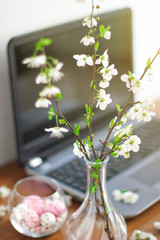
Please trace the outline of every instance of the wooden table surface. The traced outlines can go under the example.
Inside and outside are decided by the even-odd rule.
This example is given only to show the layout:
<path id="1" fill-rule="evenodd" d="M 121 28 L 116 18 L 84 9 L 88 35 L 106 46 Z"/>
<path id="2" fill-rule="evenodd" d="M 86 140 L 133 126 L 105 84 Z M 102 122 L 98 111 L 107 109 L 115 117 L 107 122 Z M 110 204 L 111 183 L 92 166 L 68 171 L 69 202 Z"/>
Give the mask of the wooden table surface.
<path id="1" fill-rule="evenodd" d="M 153 222 L 156 221 L 160 221 L 160 202 L 158 202 L 139 216 L 130 220 L 127 220 L 128 236 L 128 240 L 132 232 L 137 229 L 145 231 L 151 232 L 160 240 L 160 231 L 155 230 L 153 226 Z M 13 162 L 0 168 L 0 186 L 5 185 L 10 188 L 12 189 L 16 181 L 26 176 L 26 175 L 23 169 L 19 166 L 18 166 L 17 162 Z M 17 232 L 12 226 L 9 220 L 8 214 L 6 214 L 4 218 L 0 221 L 0 240 L 27 240 L 32 238 L 26 237 Z M 49 236 L 42 239 L 51 240 L 65 240 L 65 223 L 62 228 L 57 232 L 52 235 Z M 72 205 L 69 209 L 69 216 L 78 208 L 79 204 L 78 202 L 73 201 Z M 7 199 L 0 199 L 0 206 L 1 204 L 5 204 L 7 203 Z"/>

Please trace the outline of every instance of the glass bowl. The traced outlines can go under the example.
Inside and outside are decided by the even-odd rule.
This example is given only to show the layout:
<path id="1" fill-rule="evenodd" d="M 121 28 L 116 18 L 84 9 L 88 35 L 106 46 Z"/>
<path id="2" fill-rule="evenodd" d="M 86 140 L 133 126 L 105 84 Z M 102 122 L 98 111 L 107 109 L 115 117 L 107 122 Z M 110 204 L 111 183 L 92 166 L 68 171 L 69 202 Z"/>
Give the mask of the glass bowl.
<path id="1" fill-rule="evenodd" d="M 30 237 L 37 238 L 46 236 L 51 234 L 59 230 L 67 218 L 68 210 L 64 193 L 61 187 L 58 182 L 49 177 L 35 176 L 30 176 L 32 177 L 27 177 L 20 180 L 16 183 L 10 195 L 9 202 L 8 200 L 9 215 L 11 223 L 16 230 L 22 234 Z"/>

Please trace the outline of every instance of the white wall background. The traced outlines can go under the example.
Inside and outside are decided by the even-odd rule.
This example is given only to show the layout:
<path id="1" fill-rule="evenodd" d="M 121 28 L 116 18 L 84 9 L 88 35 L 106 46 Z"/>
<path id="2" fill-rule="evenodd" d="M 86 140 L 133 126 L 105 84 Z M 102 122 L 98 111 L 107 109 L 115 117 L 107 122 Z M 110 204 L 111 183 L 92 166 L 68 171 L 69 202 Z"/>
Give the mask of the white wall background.
<path id="1" fill-rule="evenodd" d="M 8 40 L 17 35 L 62 23 L 76 19 L 81 19 L 90 13 L 90 7 L 88 2 L 86 5 L 75 2 L 75 0 L 7 0 L 1 0 L 0 3 L 0 166 L 16 158 L 15 135 L 15 130 L 13 124 L 13 120 L 9 85 L 9 81 L 7 61 L 7 53 L 6 51 Z M 160 6 L 160 0 L 154 0 L 150 1 L 142 0 L 105 0 L 99 12 L 107 11 L 124 7 L 131 7 L 133 14 L 133 43 L 134 71 L 138 74 L 142 73 L 147 59 L 155 54 L 160 45 L 160 32 L 159 28 L 160 16 L 159 12 Z M 154 96 L 159 97 L 160 89 L 159 91 L 160 83 L 160 58 L 159 56 L 154 66 L 155 77 L 156 77 L 152 85 L 151 90 Z M 85 1 L 89 2 L 92 0 L 87 0 Z"/>

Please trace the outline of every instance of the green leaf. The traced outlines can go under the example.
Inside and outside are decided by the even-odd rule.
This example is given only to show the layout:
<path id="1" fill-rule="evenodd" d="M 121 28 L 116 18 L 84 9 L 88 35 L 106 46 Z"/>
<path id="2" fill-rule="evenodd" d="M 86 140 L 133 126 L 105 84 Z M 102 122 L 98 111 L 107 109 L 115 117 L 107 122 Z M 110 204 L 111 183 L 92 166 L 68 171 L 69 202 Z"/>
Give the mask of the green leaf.
<path id="1" fill-rule="evenodd" d="M 111 152 L 113 153 L 110 154 L 114 157 L 115 157 L 119 154 L 117 153 Z"/>
<path id="2" fill-rule="evenodd" d="M 121 111 L 120 105 L 116 104 L 117 110 L 120 111 Z"/>
<path id="3" fill-rule="evenodd" d="M 74 125 L 75 129 L 74 132 L 78 137 L 79 134 L 80 126 L 77 124 Z"/>
<path id="4" fill-rule="evenodd" d="M 82 142 L 85 146 L 86 144 L 86 142 L 84 138 L 82 141 Z"/>
<path id="5" fill-rule="evenodd" d="M 94 46 L 95 51 L 98 51 L 99 43 L 99 41 L 97 41 Z"/>
<path id="6" fill-rule="evenodd" d="M 62 126 L 62 124 L 66 124 L 66 121 L 63 119 L 59 119 L 59 122 Z"/>
<path id="7" fill-rule="evenodd" d="M 104 25 L 100 25 L 99 29 L 101 34 L 102 33 L 106 30 L 105 29 Z"/>
<path id="8" fill-rule="evenodd" d="M 98 179 L 98 177 L 99 175 L 97 171 L 94 171 L 91 176 L 96 179 Z"/>
<path id="9" fill-rule="evenodd" d="M 93 90 L 93 81 L 92 79 L 90 86 L 91 90 Z"/>
<path id="10" fill-rule="evenodd" d="M 111 26 L 108 26 L 105 30 L 105 32 L 110 30 L 111 28 Z"/>
<path id="11" fill-rule="evenodd" d="M 50 45 L 50 43 L 51 45 L 53 41 L 49 38 L 45 38 L 44 40 L 43 38 L 43 44 L 46 46 Z"/>
<path id="12" fill-rule="evenodd" d="M 61 93 L 59 93 L 55 96 L 60 100 L 64 99 L 63 98 Z"/>
<path id="13" fill-rule="evenodd" d="M 97 158 L 95 162 L 98 163 L 102 162 L 101 161 L 100 158 Z"/>
<path id="14" fill-rule="evenodd" d="M 110 129 L 114 124 L 114 119 L 112 119 L 109 125 Z"/>
<path id="15" fill-rule="evenodd" d="M 128 75 L 130 79 L 130 80 L 134 80 L 135 79 L 130 71 L 128 71 Z"/>
<path id="16" fill-rule="evenodd" d="M 118 122 L 115 124 L 118 126 L 122 124 L 124 122 L 122 121 Z"/>
<path id="17" fill-rule="evenodd" d="M 90 121 L 89 120 L 89 116 L 86 116 L 86 122 L 89 127 Z"/>
<path id="18" fill-rule="evenodd" d="M 93 142 L 91 140 L 89 136 L 88 137 L 88 142 L 90 146 L 93 146 Z"/>
<path id="19" fill-rule="evenodd" d="M 98 171 L 102 168 L 102 165 L 98 163 L 101 163 L 101 161 L 99 157 L 95 162 L 96 163 L 92 164 L 92 167 Z"/>
<path id="20" fill-rule="evenodd" d="M 97 190 L 95 185 L 93 183 L 90 187 L 89 191 L 91 195 L 92 194 L 95 193 Z"/>
<path id="21" fill-rule="evenodd" d="M 54 111 L 53 107 L 50 107 L 48 112 L 48 116 L 49 120 L 52 120 L 53 116 L 56 115 Z"/>
<path id="22" fill-rule="evenodd" d="M 116 135 L 115 138 L 115 142 L 113 143 L 116 143 L 122 138 L 118 136 L 120 135 Z"/>
<path id="23" fill-rule="evenodd" d="M 76 140 L 76 145 L 79 146 L 79 142 L 80 141 Z"/>
<path id="24" fill-rule="evenodd" d="M 148 66 L 150 70 L 151 68 L 150 63 L 151 65 L 151 59 L 149 58 L 147 62 L 147 68 Z"/>
<path id="25" fill-rule="evenodd" d="M 125 189 L 124 189 L 120 191 L 122 192 L 120 193 L 125 193 L 129 191 Z"/>
<path id="26" fill-rule="evenodd" d="M 41 41 L 37 41 L 39 42 L 36 42 L 35 46 L 35 50 L 38 51 L 43 49 L 43 47 L 41 43 Z"/>

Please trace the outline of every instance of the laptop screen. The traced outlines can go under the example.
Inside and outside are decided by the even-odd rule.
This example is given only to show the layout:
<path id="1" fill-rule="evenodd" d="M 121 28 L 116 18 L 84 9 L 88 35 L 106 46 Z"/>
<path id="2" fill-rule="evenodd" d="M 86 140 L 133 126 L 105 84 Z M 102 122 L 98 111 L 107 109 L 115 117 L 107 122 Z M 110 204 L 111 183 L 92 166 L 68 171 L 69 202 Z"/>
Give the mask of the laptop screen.
<path id="1" fill-rule="evenodd" d="M 53 27 L 13 38 L 8 45 L 8 52 L 11 86 L 13 101 L 15 120 L 19 161 L 22 164 L 31 157 L 38 154 L 47 147 L 57 147 L 61 140 L 49 137 L 44 128 L 56 126 L 54 120 L 49 122 L 47 113 L 48 109 L 36 109 L 34 105 L 38 98 L 38 94 L 43 86 L 35 85 L 35 79 L 39 72 L 38 70 L 29 69 L 21 63 L 23 59 L 33 54 L 35 44 L 41 37 L 53 39 L 53 44 L 46 48 L 47 55 L 57 58 L 65 64 L 62 70 L 64 77 L 58 84 L 62 92 L 63 100 L 60 105 L 62 111 L 65 116 L 72 124 L 79 123 L 84 130 L 85 119 L 83 116 L 85 109 L 84 104 L 89 103 L 90 93 L 89 88 L 92 77 L 92 67 L 81 68 L 77 67 L 76 62 L 73 58 L 74 54 L 92 54 L 92 47 L 86 47 L 79 42 L 85 34 L 87 29 L 82 27 L 81 20 L 77 21 L 58 26 Z M 115 108 L 114 103 L 123 104 L 127 97 L 127 91 L 124 83 L 120 82 L 120 75 L 128 72 L 128 70 L 132 71 L 132 38 L 131 15 L 131 10 L 127 8 L 105 13 L 100 16 L 100 20 L 106 27 L 111 26 L 112 37 L 109 41 L 102 39 L 99 49 L 101 55 L 107 48 L 110 59 L 110 64 L 114 64 L 119 73 L 111 82 L 109 89 L 113 103 L 106 112 L 99 111 L 95 109 L 97 116 L 101 119 L 106 118 L 107 114 Z M 63 139 L 65 145 L 71 135 L 67 134 Z"/>

